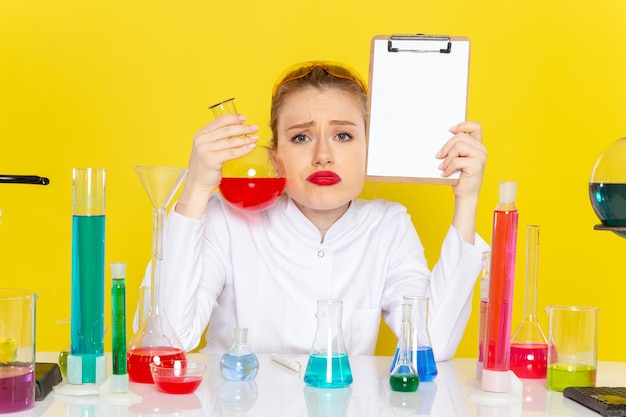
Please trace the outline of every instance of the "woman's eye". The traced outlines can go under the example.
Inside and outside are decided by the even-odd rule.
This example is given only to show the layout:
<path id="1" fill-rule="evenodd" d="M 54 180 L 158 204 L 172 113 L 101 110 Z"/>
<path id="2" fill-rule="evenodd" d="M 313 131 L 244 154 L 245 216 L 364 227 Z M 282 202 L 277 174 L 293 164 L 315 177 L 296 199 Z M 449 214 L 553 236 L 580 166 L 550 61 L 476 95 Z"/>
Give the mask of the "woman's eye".
<path id="1" fill-rule="evenodd" d="M 309 138 L 305 135 L 301 134 L 300 135 L 296 135 L 292 138 L 292 142 L 297 143 L 303 143 L 307 141 L 308 139 Z"/>
<path id="2" fill-rule="evenodd" d="M 340 133 L 335 137 L 340 141 L 348 141 L 352 139 L 352 137 L 350 134 L 346 133 Z"/>

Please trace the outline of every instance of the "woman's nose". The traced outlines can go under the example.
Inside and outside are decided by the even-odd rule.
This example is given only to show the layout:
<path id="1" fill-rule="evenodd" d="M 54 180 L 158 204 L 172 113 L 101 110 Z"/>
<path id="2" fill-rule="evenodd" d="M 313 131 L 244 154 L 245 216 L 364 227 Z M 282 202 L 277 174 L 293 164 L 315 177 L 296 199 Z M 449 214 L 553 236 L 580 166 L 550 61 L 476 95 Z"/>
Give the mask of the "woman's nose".
<path id="1" fill-rule="evenodd" d="M 313 164 L 317 166 L 325 166 L 333 163 L 333 157 L 331 148 L 326 140 L 321 140 L 316 143 L 315 151 L 313 157 Z"/>

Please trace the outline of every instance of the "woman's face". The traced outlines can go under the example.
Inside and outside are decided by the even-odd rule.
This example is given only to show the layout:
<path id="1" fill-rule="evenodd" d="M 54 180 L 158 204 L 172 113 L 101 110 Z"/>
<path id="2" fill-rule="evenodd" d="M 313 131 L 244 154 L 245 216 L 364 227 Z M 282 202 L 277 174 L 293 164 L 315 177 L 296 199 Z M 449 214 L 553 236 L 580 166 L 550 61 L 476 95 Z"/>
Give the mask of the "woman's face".
<path id="1" fill-rule="evenodd" d="M 320 90 L 312 87 L 294 93 L 287 97 L 277 122 L 277 146 L 274 156 L 274 161 L 281 175 L 286 177 L 286 186 L 285 190 L 301 209 L 328 210 L 343 208 L 362 191 L 364 185 L 366 156 L 365 123 L 362 108 L 355 97 L 343 91 L 335 89 Z"/>

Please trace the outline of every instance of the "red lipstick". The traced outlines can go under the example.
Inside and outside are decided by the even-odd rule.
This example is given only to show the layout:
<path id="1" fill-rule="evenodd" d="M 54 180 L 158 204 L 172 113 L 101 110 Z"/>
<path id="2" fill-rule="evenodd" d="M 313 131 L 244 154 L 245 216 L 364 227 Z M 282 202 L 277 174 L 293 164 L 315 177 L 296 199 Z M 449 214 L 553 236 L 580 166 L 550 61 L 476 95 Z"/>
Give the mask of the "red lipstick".
<path id="1" fill-rule="evenodd" d="M 319 171 L 310 175 L 306 180 L 313 184 L 323 186 L 334 185 L 342 181 L 341 180 L 340 176 L 335 173 L 331 171 Z"/>

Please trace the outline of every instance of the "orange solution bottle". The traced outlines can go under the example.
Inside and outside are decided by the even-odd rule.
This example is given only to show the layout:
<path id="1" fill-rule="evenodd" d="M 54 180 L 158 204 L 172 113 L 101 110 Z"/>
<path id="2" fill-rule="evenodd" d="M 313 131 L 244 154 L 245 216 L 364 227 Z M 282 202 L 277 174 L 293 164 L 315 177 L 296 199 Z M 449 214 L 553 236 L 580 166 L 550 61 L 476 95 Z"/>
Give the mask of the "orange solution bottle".
<path id="1" fill-rule="evenodd" d="M 503 181 L 500 185 L 500 194 L 499 203 L 494 211 L 493 220 L 492 245 L 492 261 L 490 271 L 489 295 L 487 317 L 481 386 L 482 390 L 492 392 L 510 392 L 510 377 L 509 373 L 510 363 L 511 324 L 514 281 L 517 233 L 518 225 L 518 212 L 515 205 L 516 183 Z"/>

